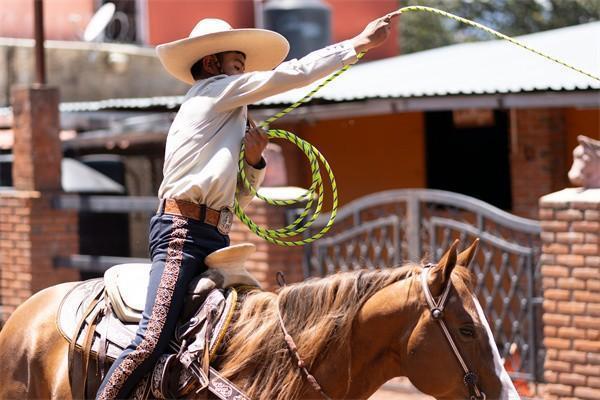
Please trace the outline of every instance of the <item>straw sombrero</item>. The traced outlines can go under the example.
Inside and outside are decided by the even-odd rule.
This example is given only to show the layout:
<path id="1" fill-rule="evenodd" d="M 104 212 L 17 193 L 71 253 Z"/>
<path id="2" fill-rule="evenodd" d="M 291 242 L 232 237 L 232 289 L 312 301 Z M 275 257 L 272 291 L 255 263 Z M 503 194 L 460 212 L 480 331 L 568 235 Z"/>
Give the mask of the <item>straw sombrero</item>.
<path id="1" fill-rule="evenodd" d="M 206 56 L 226 51 L 240 51 L 246 55 L 245 68 L 246 72 L 272 69 L 281 63 L 287 55 L 289 50 L 289 42 L 281 35 L 273 31 L 261 29 L 234 29 L 224 20 L 208 18 L 197 23 L 188 38 L 159 45 L 156 49 L 159 59 L 168 72 L 178 79 L 187 83 L 194 84 L 194 80 L 191 74 L 190 70 L 195 62 Z"/>

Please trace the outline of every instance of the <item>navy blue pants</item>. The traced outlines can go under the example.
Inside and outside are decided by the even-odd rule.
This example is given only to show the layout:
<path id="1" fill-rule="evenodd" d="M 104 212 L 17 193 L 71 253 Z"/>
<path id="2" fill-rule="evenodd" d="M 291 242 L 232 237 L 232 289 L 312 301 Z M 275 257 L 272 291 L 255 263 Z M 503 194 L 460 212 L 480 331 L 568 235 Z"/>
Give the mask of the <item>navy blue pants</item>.
<path id="1" fill-rule="evenodd" d="M 203 259 L 212 252 L 229 245 L 229 237 L 222 234 L 213 226 L 183 217 L 160 213 L 152 217 L 150 224 L 149 243 L 152 264 L 144 312 L 134 339 L 115 361 L 103 381 L 96 395 L 96 399 L 110 399 L 127 398 L 141 378 L 152 369 L 159 357 L 166 351 L 169 341 L 173 335 L 178 317 L 183 307 L 183 302 L 189 283 L 199 274 L 207 270 Z"/>

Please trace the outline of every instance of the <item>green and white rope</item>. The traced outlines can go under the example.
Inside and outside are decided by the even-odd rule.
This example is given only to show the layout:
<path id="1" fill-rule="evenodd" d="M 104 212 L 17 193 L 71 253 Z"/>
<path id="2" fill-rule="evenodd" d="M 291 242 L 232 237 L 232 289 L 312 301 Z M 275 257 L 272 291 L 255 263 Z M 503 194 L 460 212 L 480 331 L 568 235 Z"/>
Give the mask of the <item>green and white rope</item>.
<path id="1" fill-rule="evenodd" d="M 246 190 L 271 205 L 282 206 L 288 206 L 300 203 L 305 203 L 303 211 L 290 225 L 277 229 L 267 229 L 256 224 L 242 210 L 236 198 L 234 207 L 234 211 L 241 221 L 248 226 L 250 230 L 262 238 L 272 243 L 284 246 L 297 246 L 310 243 L 322 237 L 332 226 L 337 214 L 338 202 L 337 187 L 333 173 L 325 158 L 314 146 L 290 132 L 279 129 L 270 129 L 266 131 L 268 137 L 286 140 L 295 144 L 306 156 L 309 160 L 312 178 L 312 183 L 305 194 L 295 199 L 289 200 L 277 200 L 268 198 L 257 193 L 248 181 L 243 167 L 245 150 L 244 144 L 242 144 L 239 160 L 240 178 Z M 508 41 L 525 49 L 596 80 L 600 81 L 599 77 L 542 52 L 519 41 L 478 23 L 435 8 L 423 6 L 408 6 L 398 10 L 400 14 L 413 11 L 429 12 L 450 18 L 460 22 L 483 30 L 495 36 Z M 331 186 L 332 198 L 332 209 L 327 222 L 316 234 L 300 240 L 292 240 L 286 239 L 303 233 L 316 221 L 322 210 L 324 199 L 324 187 L 320 163 L 324 168 Z M 346 65 L 326 79 L 298 101 L 259 124 L 261 128 L 268 129 L 269 125 L 302 105 L 309 102 L 318 91 L 351 67 Z M 358 60 L 364 56 L 364 52 L 357 55 Z M 315 200 L 316 204 L 313 211 Z"/>

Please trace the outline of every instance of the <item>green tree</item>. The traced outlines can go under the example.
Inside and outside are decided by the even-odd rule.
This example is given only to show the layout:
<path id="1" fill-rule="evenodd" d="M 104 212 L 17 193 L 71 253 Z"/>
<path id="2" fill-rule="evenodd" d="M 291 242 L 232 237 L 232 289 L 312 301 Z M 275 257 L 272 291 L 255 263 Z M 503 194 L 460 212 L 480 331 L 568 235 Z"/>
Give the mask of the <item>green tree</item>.
<path id="1" fill-rule="evenodd" d="M 600 0 L 438 0 L 400 0 L 400 6 L 418 5 L 434 7 L 480 23 L 510 36 L 514 36 L 600 20 Z M 401 52 L 405 54 L 456 43 L 489 39 L 491 35 L 480 30 L 450 19 L 426 12 L 410 12 L 401 16 L 399 20 L 399 31 Z"/>

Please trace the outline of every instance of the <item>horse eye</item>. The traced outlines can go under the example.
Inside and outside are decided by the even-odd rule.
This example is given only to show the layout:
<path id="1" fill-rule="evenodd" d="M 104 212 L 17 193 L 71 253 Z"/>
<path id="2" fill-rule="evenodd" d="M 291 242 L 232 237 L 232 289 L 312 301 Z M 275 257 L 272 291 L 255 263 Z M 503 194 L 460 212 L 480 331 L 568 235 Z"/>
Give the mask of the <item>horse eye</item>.
<path id="1" fill-rule="evenodd" d="M 474 327 L 468 326 L 464 326 L 459 329 L 460 333 L 464 336 L 470 337 L 474 337 L 475 336 L 475 332 Z"/>

